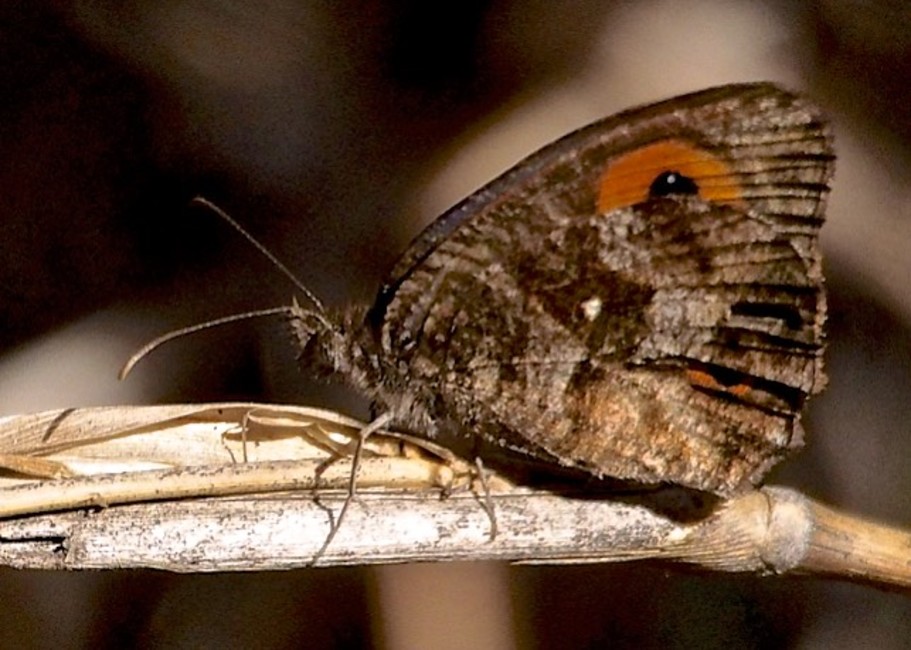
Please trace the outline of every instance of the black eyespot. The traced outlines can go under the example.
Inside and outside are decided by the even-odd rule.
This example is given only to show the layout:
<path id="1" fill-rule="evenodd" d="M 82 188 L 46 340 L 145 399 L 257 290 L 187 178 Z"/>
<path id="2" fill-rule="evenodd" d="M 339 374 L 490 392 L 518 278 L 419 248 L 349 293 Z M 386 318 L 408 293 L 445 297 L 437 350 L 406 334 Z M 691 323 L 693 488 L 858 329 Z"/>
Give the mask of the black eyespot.
<path id="1" fill-rule="evenodd" d="M 650 186 L 648 194 L 652 197 L 661 197 L 675 195 L 694 195 L 698 194 L 699 189 L 696 183 L 693 179 L 675 171 L 666 171 L 657 176 Z"/>

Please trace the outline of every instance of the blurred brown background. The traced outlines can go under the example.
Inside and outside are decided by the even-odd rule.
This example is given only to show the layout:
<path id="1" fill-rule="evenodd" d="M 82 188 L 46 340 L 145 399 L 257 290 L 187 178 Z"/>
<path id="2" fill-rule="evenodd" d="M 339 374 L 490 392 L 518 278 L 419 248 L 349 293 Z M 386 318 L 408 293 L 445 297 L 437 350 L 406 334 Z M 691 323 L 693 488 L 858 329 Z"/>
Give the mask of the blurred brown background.
<path id="1" fill-rule="evenodd" d="M 125 384 L 115 382 L 117 368 L 135 347 L 166 329 L 237 311 L 288 303 L 291 285 L 220 220 L 186 204 L 200 192 L 232 213 L 330 304 L 371 300 L 377 283 L 413 235 L 443 209 L 548 141 L 584 123 L 634 104 L 725 82 L 768 79 L 808 92 L 835 121 L 840 162 L 824 237 L 831 302 L 828 392 L 809 407 L 809 447 L 770 477 L 832 504 L 897 524 L 911 525 L 911 381 L 908 328 L 911 317 L 911 10 L 902 2 L 604 2 L 593 0 L 428 3 L 418 1 L 336 2 L 131 1 L 2 3 L 0 17 L 0 414 L 94 404 L 247 399 L 303 402 L 364 414 L 365 404 L 305 381 L 280 323 L 246 325 L 185 339 L 152 356 Z M 61 574 L 0 571 L 0 647 L 520 648 L 687 647 L 911 648 L 911 600 L 861 587 L 819 581 L 687 574 L 656 567 L 509 568 L 497 565 L 453 565 L 252 575 L 174 576 L 152 572 Z"/>

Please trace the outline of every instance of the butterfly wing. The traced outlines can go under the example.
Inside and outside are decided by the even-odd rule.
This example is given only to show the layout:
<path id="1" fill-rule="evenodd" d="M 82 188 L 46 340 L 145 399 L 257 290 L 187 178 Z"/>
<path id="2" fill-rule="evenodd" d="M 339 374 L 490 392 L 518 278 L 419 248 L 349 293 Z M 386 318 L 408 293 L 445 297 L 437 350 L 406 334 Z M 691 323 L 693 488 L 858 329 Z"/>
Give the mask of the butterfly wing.
<path id="1" fill-rule="evenodd" d="M 797 97 L 766 83 L 721 87 L 621 114 L 585 128 L 549 145 L 441 217 L 416 240 L 385 285 L 369 317 L 390 372 L 426 387 L 430 413 L 503 445 L 588 469 L 592 473 L 649 482 L 665 481 L 725 494 L 759 481 L 768 468 L 800 443 L 799 413 L 804 401 L 824 385 L 821 360 L 825 305 L 817 240 L 833 159 L 830 134 L 815 110 Z"/>

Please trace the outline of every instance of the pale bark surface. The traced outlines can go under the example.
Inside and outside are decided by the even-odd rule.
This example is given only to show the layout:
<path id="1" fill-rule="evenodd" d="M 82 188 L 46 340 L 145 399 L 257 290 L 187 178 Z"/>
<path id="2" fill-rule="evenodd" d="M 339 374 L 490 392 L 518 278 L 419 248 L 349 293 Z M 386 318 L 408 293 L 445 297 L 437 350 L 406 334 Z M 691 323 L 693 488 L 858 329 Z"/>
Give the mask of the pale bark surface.
<path id="1" fill-rule="evenodd" d="M 274 570 L 311 566 L 344 502 L 351 461 L 345 456 L 360 425 L 355 421 L 319 410 L 252 404 L 75 409 L 0 420 L 0 464 L 15 471 L 0 480 L 0 563 L 13 567 L 60 569 L 151 567 L 178 572 Z M 372 438 L 358 477 L 359 495 L 334 539 L 318 560 L 318 566 L 489 559 L 528 563 L 605 562 L 650 559 L 691 563 L 709 570 L 753 572 L 762 575 L 796 573 L 821 574 L 893 588 L 911 588 L 911 534 L 835 511 L 787 488 L 770 487 L 724 502 L 703 504 L 698 494 L 667 488 L 637 495 L 593 494 L 574 486 L 548 491 L 517 487 L 494 475 L 488 480 L 498 534 L 491 540 L 492 520 L 470 466 L 434 446 L 385 435 Z"/>

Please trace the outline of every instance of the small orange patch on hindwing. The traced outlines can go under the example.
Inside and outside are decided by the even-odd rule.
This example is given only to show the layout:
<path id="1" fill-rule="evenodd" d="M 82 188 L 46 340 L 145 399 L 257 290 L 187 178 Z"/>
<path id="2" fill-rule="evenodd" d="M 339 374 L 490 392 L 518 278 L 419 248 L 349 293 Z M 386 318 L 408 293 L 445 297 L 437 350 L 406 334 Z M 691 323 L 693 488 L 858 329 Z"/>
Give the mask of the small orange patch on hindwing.
<path id="1" fill-rule="evenodd" d="M 743 382 L 730 385 L 725 385 L 721 383 L 713 376 L 709 373 L 699 369 L 687 369 L 686 374 L 687 378 L 692 385 L 712 391 L 728 393 L 738 397 L 743 397 L 751 391 L 751 386 Z"/>

